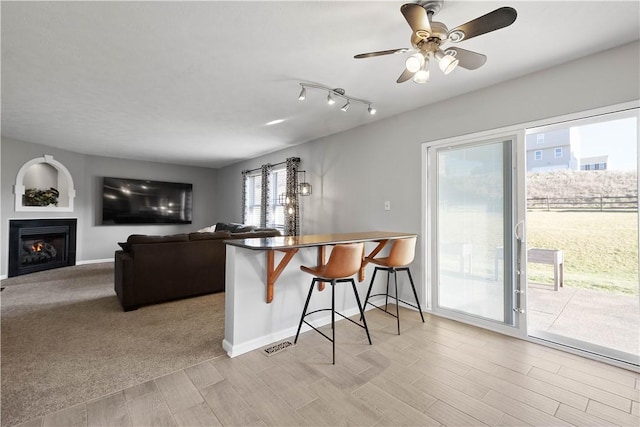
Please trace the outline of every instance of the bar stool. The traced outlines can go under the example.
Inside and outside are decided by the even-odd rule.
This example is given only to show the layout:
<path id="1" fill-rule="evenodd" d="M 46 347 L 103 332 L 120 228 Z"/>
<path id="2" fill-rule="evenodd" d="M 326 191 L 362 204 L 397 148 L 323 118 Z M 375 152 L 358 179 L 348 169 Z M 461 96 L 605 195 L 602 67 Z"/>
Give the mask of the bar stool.
<path id="1" fill-rule="evenodd" d="M 351 276 L 358 272 L 362 263 L 364 243 L 354 243 L 352 244 L 343 244 L 335 245 L 331 253 L 328 261 L 326 265 L 312 267 L 300 266 L 301 270 L 314 276 L 310 288 L 296 335 L 294 343 L 296 343 L 299 335 L 302 324 L 305 323 L 333 343 L 333 364 L 335 364 L 335 315 L 336 313 L 351 322 L 365 329 L 369 343 L 372 344 L 363 310 L 356 287 L 355 282 Z M 351 282 L 356 300 L 361 316 L 362 324 L 356 322 L 340 313 L 335 311 L 335 285 L 342 282 Z M 332 303 L 331 308 L 326 308 L 317 310 L 307 313 L 308 307 L 316 282 L 330 283 L 331 287 L 331 297 Z M 331 322 L 332 336 L 330 337 L 306 321 L 305 318 L 310 315 L 322 311 L 331 311 Z"/>
<path id="2" fill-rule="evenodd" d="M 381 310 L 397 319 L 397 325 L 398 335 L 400 335 L 399 301 L 412 307 L 417 308 L 424 324 L 424 317 L 421 309 L 416 290 L 408 265 L 413 261 L 415 254 L 416 237 L 409 238 L 394 240 L 390 249 L 388 257 L 380 258 L 372 258 L 366 257 L 365 261 L 376 265 L 374 273 L 372 277 L 365 301 L 364 307 L 369 304 Z M 408 275 L 415 299 L 417 305 L 409 303 L 398 298 L 397 272 L 406 271 Z M 387 282 L 386 293 L 371 294 L 372 289 L 376 275 L 379 270 L 387 271 Z M 386 298 L 384 309 L 369 302 L 370 297 L 380 296 L 384 294 Z M 388 302 L 389 297 L 396 300 L 396 313 L 395 315 L 387 310 Z M 395 296 L 389 294 L 389 277 L 393 274 L 395 282 Z"/>

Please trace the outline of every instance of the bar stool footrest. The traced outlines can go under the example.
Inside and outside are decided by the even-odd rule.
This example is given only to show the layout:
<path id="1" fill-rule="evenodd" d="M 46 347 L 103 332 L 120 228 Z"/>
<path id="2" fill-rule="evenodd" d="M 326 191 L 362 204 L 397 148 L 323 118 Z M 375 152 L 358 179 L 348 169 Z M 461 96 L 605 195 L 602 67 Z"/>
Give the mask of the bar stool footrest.
<path id="1" fill-rule="evenodd" d="M 398 301 L 417 310 L 421 310 L 421 308 L 416 305 L 403 300 L 396 297 L 392 295 L 389 295 L 384 293 L 380 293 L 378 294 L 373 294 L 369 296 L 369 298 L 379 296 L 383 296 L 391 298 L 396 300 L 396 305 Z M 396 315 L 388 311 L 386 308 L 384 309 L 370 302 L 365 303 L 369 305 L 370 305 L 394 317 L 398 317 Z"/>
<path id="2" fill-rule="evenodd" d="M 334 341 L 324 333 L 318 329 L 313 325 L 305 320 L 306 317 L 315 313 L 326 311 L 332 311 L 332 308 L 325 308 L 323 309 L 318 309 L 311 312 L 306 313 L 306 314 L 303 318 L 303 322 L 316 331 L 322 335 L 330 341 L 332 342 Z M 335 310 L 335 314 L 336 314 L 349 321 L 359 327 L 366 330 L 365 325 L 355 321 Z"/>

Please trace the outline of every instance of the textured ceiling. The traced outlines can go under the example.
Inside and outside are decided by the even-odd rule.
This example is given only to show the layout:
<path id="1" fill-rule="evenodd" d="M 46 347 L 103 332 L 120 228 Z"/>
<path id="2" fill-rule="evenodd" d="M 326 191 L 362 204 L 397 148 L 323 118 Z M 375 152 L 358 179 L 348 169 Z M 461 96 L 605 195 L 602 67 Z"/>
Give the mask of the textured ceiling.
<path id="1" fill-rule="evenodd" d="M 486 54 L 489 61 L 480 69 L 471 71 L 459 68 L 446 76 L 433 66 L 429 84 L 394 83 L 404 68 L 405 54 L 354 60 L 355 53 L 409 47 L 410 30 L 399 9 L 403 2 L 284 1 L 246 2 L 201 1 L 197 2 L 1 2 L 2 70 L 2 136 L 89 154 L 211 167 L 219 167 L 358 126 L 639 39 L 640 1 L 498 1 L 448 1 L 434 19 L 452 28 L 504 5 L 513 6 L 519 13 L 514 25 L 461 43 L 457 46 Z M 372 101 L 379 113 L 370 117 L 365 106 L 354 104 L 347 113 L 326 105 L 326 92 L 308 90 L 306 102 L 298 101 L 299 81 L 344 88 L 348 95 Z M 265 123 L 281 118 L 284 122 L 269 127 Z"/>

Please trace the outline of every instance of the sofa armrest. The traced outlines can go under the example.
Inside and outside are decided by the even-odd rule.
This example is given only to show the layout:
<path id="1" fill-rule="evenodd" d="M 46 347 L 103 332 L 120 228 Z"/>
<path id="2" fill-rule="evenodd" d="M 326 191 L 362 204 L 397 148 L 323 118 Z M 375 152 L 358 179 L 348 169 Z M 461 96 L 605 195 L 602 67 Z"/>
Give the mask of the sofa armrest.
<path id="1" fill-rule="evenodd" d="M 121 250 L 115 252 L 114 285 L 114 289 L 119 300 L 124 310 L 129 311 L 134 310 L 138 308 L 134 301 L 133 288 L 132 284 L 133 278 L 133 264 L 131 254 Z"/>

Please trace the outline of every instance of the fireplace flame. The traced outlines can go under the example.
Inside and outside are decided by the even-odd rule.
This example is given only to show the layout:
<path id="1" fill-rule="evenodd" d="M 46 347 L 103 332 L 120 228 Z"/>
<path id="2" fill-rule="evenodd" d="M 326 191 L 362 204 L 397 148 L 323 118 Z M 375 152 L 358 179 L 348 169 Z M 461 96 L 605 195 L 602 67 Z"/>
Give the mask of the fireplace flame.
<path id="1" fill-rule="evenodd" d="M 44 247 L 44 243 L 42 242 L 38 242 L 34 244 L 31 247 L 32 252 L 40 252 L 42 251 Z"/>

